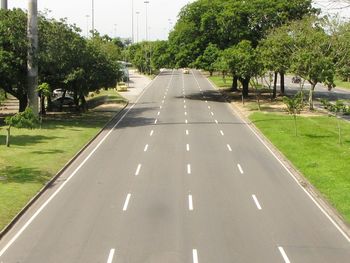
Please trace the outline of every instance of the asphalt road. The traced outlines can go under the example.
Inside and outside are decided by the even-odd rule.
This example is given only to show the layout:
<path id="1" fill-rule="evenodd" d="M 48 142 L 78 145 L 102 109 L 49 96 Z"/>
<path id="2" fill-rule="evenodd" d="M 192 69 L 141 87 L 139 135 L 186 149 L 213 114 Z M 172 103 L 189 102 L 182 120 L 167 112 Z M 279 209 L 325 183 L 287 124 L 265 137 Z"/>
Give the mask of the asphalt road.
<path id="1" fill-rule="evenodd" d="M 242 120 L 235 116 L 230 107 L 198 72 L 184 75 L 181 71 L 166 71 L 154 80 L 135 105 L 129 107 L 124 117 L 107 129 L 77 160 L 45 195 L 32 207 L 0 243 L 0 263 L 28 262 L 33 263 L 79 263 L 95 262 L 114 263 L 176 263 L 289 262 L 350 262 L 350 241 L 325 214 Z"/>

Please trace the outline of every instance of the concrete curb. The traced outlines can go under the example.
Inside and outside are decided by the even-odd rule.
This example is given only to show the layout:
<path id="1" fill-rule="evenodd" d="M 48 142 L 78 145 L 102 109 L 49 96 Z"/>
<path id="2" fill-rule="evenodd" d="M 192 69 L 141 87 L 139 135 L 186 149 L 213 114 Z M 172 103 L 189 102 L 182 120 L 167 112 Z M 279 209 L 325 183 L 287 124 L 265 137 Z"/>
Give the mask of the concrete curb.
<path id="1" fill-rule="evenodd" d="M 123 108 L 117 113 L 115 115 L 111 120 L 107 122 L 101 130 L 87 143 L 75 154 L 53 178 L 42 187 L 39 191 L 21 210 L 11 221 L 0 233 L 0 240 L 7 234 L 23 215 L 42 195 L 67 169 L 97 138 L 110 124 L 122 114 L 129 104 L 129 102 L 127 102 Z"/>
<path id="2" fill-rule="evenodd" d="M 239 116 L 244 122 L 252 128 L 257 136 L 266 144 L 279 160 L 295 178 L 298 182 L 300 186 L 306 190 L 314 199 L 318 204 L 338 226 L 350 239 L 350 224 L 346 222 L 342 215 L 332 206 L 329 202 L 304 176 L 284 155 L 283 153 L 279 151 L 275 145 L 254 125 L 240 110 L 237 106 L 232 103 L 226 95 L 222 91 L 218 89 L 214 83 L 208 78 L 206 78 L 214 88 L 219 91 L 224 97 L 226 101 L 230 104 L 231 108 L 235 114 Z"/>

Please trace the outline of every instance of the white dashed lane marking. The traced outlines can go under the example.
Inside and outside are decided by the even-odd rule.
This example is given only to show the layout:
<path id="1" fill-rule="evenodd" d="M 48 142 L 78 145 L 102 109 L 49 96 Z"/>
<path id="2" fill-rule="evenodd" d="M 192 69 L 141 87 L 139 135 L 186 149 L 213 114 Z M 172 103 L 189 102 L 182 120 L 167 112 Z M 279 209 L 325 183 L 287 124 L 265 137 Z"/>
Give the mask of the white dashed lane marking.
<path id="1" fill-rule="evenodd" d="M 192 211 L 194 210 L 193 202 L 193 198 L 192 195 L 190 195 L 188 196 L 189 210 Z"/>
<path id="2" fill-rule="evenodd" d="M 153 129 L 150 133 L 150 136 L 153 136 L 154 132 L 154 131 Z"/>
<path id="3" fill-rule="evenodd" d="M 230 145 L 228 144 L 227 143 L 227 147 L 230 152 L 232 152 L 232 149 Z"/>
<path id="4" fill-rule="evenodd" d="M 258 209 L 258 210 L 262 210 L 262 208 L 256 196 L 257 195 L 252 195 L 252 197 Z"/>
<path id="5" fill-rule="evenodd" d="M 147 152 L 148 150 L 149 145 L 147 143 L 144 148 L 144 152 Z"/>
<path id="6" fill-rule="evenodd" d="M 129 193 L 126 198 L 123 208 L 123 211 L 127 211 L 129 203 L 131 196 L 131 194 Z"/>
<path id="7" fill-rule="evenodd" d="M 140 172 L 142 166 L 140 163 L 137 167 L 135 174 L 135 176 L 138 176 Z"/>
<path id="8" fill-rule="evenodd" d="M 220 132 L 223 137 L 224 135 L 224 133 L 221 129 Z"/>
<path id="9" fill-rule="evenodd" d="M 241 174 L 244 174 L 244 172 L 240 164 L 237 165 L 237 166 Z"/>
<path id="10" fill-rule="evenodd" d="M 190 174 L 191 174 L 191 166 L 189 163 L 187 166 L 187 173 Z"/>
<path id="11" fill-rule="evenodd" d="M 115 249 L 111 249 L 107 260 L 107 263 L 112 263 L 113 261 L 114 256 L 115 252 Z"/>
<path id="12" fill-rule="evenodd" d="M 290 263 L 290 261 L 285 251 L 284 251 L 283 247 L 279 246 L 281 247 L 278 247 L 279 251 L 281 254 L 285 262 L 286 263 Z"/>
<path id="13" fill-rule="evenodd" d="M 198 254 L 197 249 L 193 249 L 192 253 L 193 255 L 193 263 L 198 263 L 199 262 L 198 259 Z"/>

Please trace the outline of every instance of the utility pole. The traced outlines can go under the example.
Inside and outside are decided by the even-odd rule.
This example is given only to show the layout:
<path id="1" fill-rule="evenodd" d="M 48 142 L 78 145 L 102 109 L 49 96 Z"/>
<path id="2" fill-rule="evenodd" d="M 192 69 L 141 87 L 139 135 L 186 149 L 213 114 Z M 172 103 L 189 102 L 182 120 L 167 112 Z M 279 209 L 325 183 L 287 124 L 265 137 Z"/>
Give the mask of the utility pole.
<path id="1" fill-rule="evenodd" d="M 132 0 L 132 44 L 134 44 L 134 0 Z"/>
<path id="2" fill-rule="evenodd" d="M 95 15 L 94 4 L 94 0 L 92 0 L 92 37 L 94 37 L 95 31 Z"/>
<path id="3" fill-rule="evenodd" d="M 8 9 L 8 5 L 7 0 L 1 0 L 1 9 L 3 9 L 7 10 Z"/>
<path id="4" fill-rule="evenodd" d="M 144 2 L 146 6 L 146 41 L 148 41 L 148 4 L 151 2 L 147 1 L 144 1 Z"/>
<path id="5" fill-rule="evenodd" d="M 38 86 L 38 64 L 37 60 L 38 46 L 38 15 L 37 0 L 28 0 L 28 16 L 27 33 L 29 45 L 28 48 L 28 59 L 27 63 L 28 75 L 28 106 L 32 109 L 34 114 L 38 117 L 39 111 L 39 106 L 37 86 Z"/>
<path id="6" fill-rule="evenodd" d="M 137 28 L 136 28 L 137 30 L 136 33 L 137 31 L 136 36 L 136 43 L 140 42 L 139 41 L 139 16 L 140 12 L 138 11 L 136 12 L 137 18 Z"/>
<path id="7" fill-rule="evenodd" d="M 90 15 L 86 15 L 86 38 L 89 38 L 89 21 Z"/>

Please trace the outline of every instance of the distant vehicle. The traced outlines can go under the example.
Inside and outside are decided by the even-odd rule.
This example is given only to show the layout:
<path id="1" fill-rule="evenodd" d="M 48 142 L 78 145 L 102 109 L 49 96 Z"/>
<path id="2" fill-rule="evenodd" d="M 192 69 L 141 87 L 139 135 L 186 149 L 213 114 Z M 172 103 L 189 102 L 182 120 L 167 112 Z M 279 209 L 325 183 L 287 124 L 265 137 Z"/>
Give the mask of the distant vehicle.
<path id="1" fill-rule="evenodd" d="M 184 70 L 183 68 L 183 73 L 185 74 L 189 74 L 189 69 L 185 68 Z"/>
<path id="2" fill-rule="evenodd" d="M 294 76 L 292 79 L 292 83 L 300 84 L 299 83 L 301 82 L 301 78 L 298 76 Z"/>
<path id="3" fill-rule="evenodd" d="M 74 106 L 75 105 L 74 100 L 72 97 L 68 96 L 64 97 L 60 97 L 53 100 L 52 99 L 51 105 L 53 109 L 58 109 L 62 106 L 61 105 L 64 107 L 68 107 L 69 108 Z"/>
<path id="4" fill-rule="evenodd" d="M 53 92 L 53 96 L 54 98 L 61 97 L 62 97 L 65 91 L 65 89 L 55 89 Z M 66 91 L 66 95 L 73 96 L 73 92 L 69 91 Z"/>

